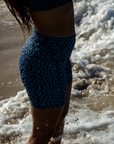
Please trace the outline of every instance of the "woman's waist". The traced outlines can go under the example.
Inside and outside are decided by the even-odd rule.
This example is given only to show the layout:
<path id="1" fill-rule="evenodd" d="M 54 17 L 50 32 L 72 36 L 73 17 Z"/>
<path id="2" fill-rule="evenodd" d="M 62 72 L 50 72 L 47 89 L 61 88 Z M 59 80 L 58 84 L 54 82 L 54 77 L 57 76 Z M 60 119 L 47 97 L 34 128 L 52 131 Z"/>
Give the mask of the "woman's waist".
<path id="1" fill-rule="evenodd" d="M 45 35 L 52 37 L 56 37 L 60 38 L 69 37 L 73 36 L 75 33 L 74 19 L 74 15 L 73 13 L 69 16 L 56 16 L 55 14 L 55 17 L 59 17 L 54 19 L 53 17 L 51 18 L 45 19 L 47 18 L 43 18 L 43 20 L 35 21 L 34 22 L 35 27 L 36 31 Z"/>
<path id="2" fill-rule="evenodd" d="M 73 36 L 75 34 L 74 19 L 74 12 L 72 0 L 71 0 L 66 4 L 64 5 L 54 9 L 50 10 L 37 12 L 38 11 L 31 11 L 30 13 L 35 26 L 36 31 L 45 35 L 52 37 L 56 37 L 60 38 L 69 37 Z"/>
<path id="3" fill-rule="evenodd" d="M 37 25 L 35 25 L 35 27 L 36 31 L 42 34 L 50 37 L 61 38 L 67 38 L 72 36 L 75 35 L 75 31 L 74 26 L 71 22 L 71 24 L 66 23 L 56 24 L 55 25 L 51 23 L 50 25 L 48 24 L 43 26 L 43 24 L 41 27 Z"/>

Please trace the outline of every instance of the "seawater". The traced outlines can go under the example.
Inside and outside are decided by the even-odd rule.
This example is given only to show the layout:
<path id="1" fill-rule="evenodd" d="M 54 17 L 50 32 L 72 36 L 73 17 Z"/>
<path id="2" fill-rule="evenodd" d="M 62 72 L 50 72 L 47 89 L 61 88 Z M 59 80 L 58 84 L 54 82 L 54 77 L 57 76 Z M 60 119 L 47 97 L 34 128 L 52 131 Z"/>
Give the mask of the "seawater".
<path id="1" fill-rule="evenodd" d="M 70 104 L 69 112 L 65 120 L 65 125 L 63 139 L 63 144 L 114 144 L 114 61 L 114 0 L 80 0 L 76 1 L 74 0 L 75 27 L 76 33 L 76 43 L 73 51 L 72 52 L 71 59 L 73 75 L 73 79 Z M 29 102 L 26 90 L 18 92 L 16 96 L 0 101 L 0 144 L 17 144 L 27 144 L 28 139 L 31 134 L 32 126 L 32 115 L 31 117 Z M 5 10 L 5 5 L 3 3 L 2 8 L 3 6 Z M 8 21 L 10 25 L 11 24 L 9 19 Z M 4 23 L 7 21 L 1 21 Z"/>

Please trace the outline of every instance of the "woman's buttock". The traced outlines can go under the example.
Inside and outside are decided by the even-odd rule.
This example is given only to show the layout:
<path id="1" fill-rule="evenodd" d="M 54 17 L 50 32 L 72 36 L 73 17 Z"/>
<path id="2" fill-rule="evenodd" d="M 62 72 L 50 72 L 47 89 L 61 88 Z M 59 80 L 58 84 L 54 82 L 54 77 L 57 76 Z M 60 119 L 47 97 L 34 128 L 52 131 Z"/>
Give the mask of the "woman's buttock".
<path id="1" fill-rule="evenodd" d="M 46 36 L 37 32 L 34 28 L 30 36 L 25 43 L 23 47 L 22 52 L 20 56 L 19 63 L 20 74 L 22 79 L 22 81 L 26 89 L 31 105 L 37 108 L 43 109 L 60 107 L 64 105 L 65 103 L 67 91 L 67 85 L 72 79 L 72 73 L 70 60 L 70 56 L 74 46 L 75 42 L 75 35 L 71 37 L 67 38 L 55 38 Z"/>

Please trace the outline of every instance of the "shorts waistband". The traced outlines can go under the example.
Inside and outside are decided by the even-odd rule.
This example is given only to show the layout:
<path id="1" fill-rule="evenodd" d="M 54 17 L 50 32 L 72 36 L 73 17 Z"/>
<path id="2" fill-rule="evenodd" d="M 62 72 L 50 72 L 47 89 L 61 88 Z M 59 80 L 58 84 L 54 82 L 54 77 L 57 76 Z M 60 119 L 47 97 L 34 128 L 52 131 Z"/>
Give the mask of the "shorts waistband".
<path id="1" fill-rule="evenodd" d="M 76 35 L 75 33 L 74 35 L 69 37 L 65 37 L 61 38 L 48 36 L 36 31 L 35 27 L 34 27 L 30 36 L 32 39 L 32 37 L 35 38 L 35 37 L 38 38 L 39 41 L 46 40 L 50 40 L 63 41 L 69 39 L 71 39 L 77 36 Z"/>
<path id="2" fill-rule="evenodd" d="M 49 61 L 55 60 L 58 61 L 63 61 L 63 59 L 64 59 L 68 60 L 70 57 L 72 50 L 73 50 L 76 38 L 75 35 L 71 37 L 61 38 L 52 37 L 44 35 L 36 31 L 34 27 L 32 31 L 32 32 L 29 38 L 28 38 L 23 46 L 22 51 L 26 53 L 28 53 L 26 54 L 32 57 L 36 57 L 40 59 L 42 59 L 46 61 L 48 60 Z"/>

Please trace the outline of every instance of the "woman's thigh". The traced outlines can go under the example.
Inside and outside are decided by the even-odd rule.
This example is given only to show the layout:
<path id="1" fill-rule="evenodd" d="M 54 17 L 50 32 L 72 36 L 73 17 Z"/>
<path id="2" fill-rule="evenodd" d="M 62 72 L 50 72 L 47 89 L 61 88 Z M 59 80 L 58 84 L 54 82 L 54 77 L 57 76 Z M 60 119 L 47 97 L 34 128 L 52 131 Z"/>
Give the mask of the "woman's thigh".
<path id="1" fill-rule="evenodd" d="M 35 57 L 32 57 L 28 55 L 24 52 L 23 51 L 20 57 L 20 65 L 19 63 L 21 77 L 24 85 L 26 89 L 31 105 L 36 108 L 41 109 L 48 109 L 60 107 L 64 105 L 65 103 L 66 96 L 67 86 L 63 70 L 58 68 L 58 64 L 56 61 L 56 63 L 52 61 L 45 61 L 34 56 Z M 61 71 L 61 75 L 60 73 Z"/>
<path id="2" fill-rule="evenodd" d="M 72 68 L 71 63 L 69 58 L 68 60 L 65 67 L 66 76 L 67 88 L 67 92 L 65 104 L 62 115 L 61 114 L 61 118 L 63 118 L 67 115 L 69 108 L 70 99 L 72 84 Z"/>

